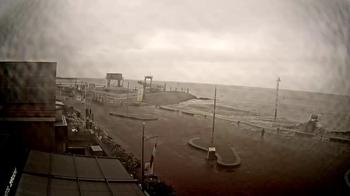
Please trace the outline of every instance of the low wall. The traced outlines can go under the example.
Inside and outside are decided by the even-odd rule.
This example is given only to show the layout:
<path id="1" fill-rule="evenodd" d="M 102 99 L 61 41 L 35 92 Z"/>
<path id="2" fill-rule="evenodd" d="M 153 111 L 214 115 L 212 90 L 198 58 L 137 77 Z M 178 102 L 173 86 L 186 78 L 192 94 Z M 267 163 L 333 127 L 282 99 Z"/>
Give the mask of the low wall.
<path id="1" fill-rule="evenodd" d="M 233 147 L 230 147 L 231 150 L 234 156 L 236 161 L 232 163 L 224 162 L 221 157 L 218 153 L 216 153 L 217 159 L 217 164 L 222 167 L 228 167 L 232 168 L 240 166 L 241 162 L 241 159 L 236 151 Z"/>
<path id="2" fill-rule="evenodd" d="M 329 137 L 329 141 L 334 142 L 345 143 L 350 144 L 350 139 L 341 138 L 337 137 Z"/>
<path id="3" fill-rule="evenodd" d="M 192 116 L 196 115 L 194 113 L 186 111 L 181 111 L 181 113 L 187 115 Z"/>
<path id="4" fill-rule="evenodd" d="M 315 136 L 315 134 L 311 133 L 296 131 L 294 131 L 295 136 L 307 137 L 310 138 Z"/>
<path id="5" fill-rule="evenodd" d="M 179 110 L 168 107 L 164 106 L 160 106 L 159 108 L 163 110 L 171 111 L 174 112 L 178 112 Z"/>
<path id="6" fill-rule="evenodd" d="M 150 121 L 158 120 L 158 118 L 153 117 L 141 116 L 133 114 L 128 114 L 116 113 L 110 112 L 109 114 L 113 116 L 115 116 L 123 118 L 127 118 L 135 120 Z"/>

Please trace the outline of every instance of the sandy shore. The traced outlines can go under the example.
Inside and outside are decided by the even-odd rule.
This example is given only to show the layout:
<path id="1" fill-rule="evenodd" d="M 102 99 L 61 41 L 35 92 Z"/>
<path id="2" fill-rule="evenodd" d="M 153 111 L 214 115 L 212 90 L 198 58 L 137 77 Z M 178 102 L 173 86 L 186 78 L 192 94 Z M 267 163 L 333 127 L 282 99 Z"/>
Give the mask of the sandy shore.
<path id="1" fill-rule="evenodd" d="M 195 117 L 174 112 L 160 110 L 153 106 L 137 107 L 129 106 L 128 110 L 133 113 L 139 113 L 157 116 L 158 120 L 146 122 L 146 137 L 158 135 L 158 148 L 155 166 L 155 171 L 161 178 L 174 187 L 178 195 L 283 195 L 316 194 L 340 195 L 348 193 L 350 189 L 345 185 L 344 174 L 350 167 L 350 145 L 325 142 L 296 137 L 272 135 L 267 133 L 263 139 L 260 136 L 260 132 L 236 127 L 226 121 L 217 120 L 215 136 L 215 141 L 217 148 L 226 149 L 232 145 L 243 160 L 240 167 L 232 170 L 223 170 L 207 163 L 202 152 L 195 151 L 187 145 L 188 140 L 194 137 L 210 140 L 212 118 Z M 106 129 L 115 140 L 129 151 L 140 157 L 141 141 L 141 121 L 110 116 L 109 112 L 122 112 L 126 108 L 96 104 L 92 104 L 92 108 L 97 124 Z M 146 161 L 150 155 L 154 140 L 148 140 L 146 144 Z M 83 105 L 69 99 L 65 104 L 83 108 Z"/>

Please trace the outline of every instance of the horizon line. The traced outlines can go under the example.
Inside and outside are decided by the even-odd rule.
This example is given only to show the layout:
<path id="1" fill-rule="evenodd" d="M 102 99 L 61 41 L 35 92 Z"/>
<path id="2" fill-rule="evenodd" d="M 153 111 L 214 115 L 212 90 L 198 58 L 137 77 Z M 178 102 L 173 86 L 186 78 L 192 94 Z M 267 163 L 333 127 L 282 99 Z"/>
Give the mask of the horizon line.
<path id="1" fill-rule="evenodd" d="M 153 82 L 163 82 L 182 83 L 201 84 L 210 85 L 214 85 L 214 86 L 218 85 L 223 86 L 227 86 L 244 87 L 253 88 L 270 89 L 275 90 L 275 88 L 269 87 L 256 86 L 244 85 L 230 84 L 216 83 L 196 82 L 181 81 L 161 80 L 153 80 Z M 302 92 L 311 93 L 315 93 L 329 95 L 343 96 L 350 97 L 350 94 L 344 94 L 328 92 L 321 92 L 309 90 L 305 90 L 286 88 L 281 88 L 280 86 L 279 90 L 290 91 Z M 69 79 L 67 78 L 74 79 L 106 79 L 103 77 L 78 77 L 60 76 L 56 76 L 57 79 Z M 137 79 L 126 78 L 122 80 L 128 80 L 139 81 L 141 80 Z"/>

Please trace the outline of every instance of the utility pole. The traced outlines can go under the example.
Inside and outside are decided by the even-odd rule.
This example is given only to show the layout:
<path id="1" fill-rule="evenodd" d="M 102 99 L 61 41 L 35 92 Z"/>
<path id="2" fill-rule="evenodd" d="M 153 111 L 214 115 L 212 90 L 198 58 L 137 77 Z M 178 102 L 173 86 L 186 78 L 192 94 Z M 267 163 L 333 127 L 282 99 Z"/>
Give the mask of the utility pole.
<path id="1" fill-rule="evenodd" d="M 211 146 L 214 146 L 214 137 L 215 123 L 216 107 L 216 88 L 215 86 L 214 99 L 214 103 L 213 118 L 212 127 L 211 142 Z"/>
<path id="2" fill-rule="evenodd" d="M 128 80 L 127 87 L 127 98 L 126 96 L 127 106 L 126 104 L 127 108 L 126 107 L 127 110 L 127 115 L 128 113 L 129 98 L 129 82 Z"/>
<path id="3" fill-rule="evenodd" d="M 274 120 L 276 123 L 277 116 L 278 104 L 278 100 L 279 86 L 280 81 L 281 83 L 280 77 L 278 77 L 276 83 L 277 81 L 276 88 L 276 92 L 275 107 L 274 116 Z"/>
<path id="4" fill-rule="evenodd" d="M 87 103 L 86 94 L 86 83 L 84 83 L 84 100 L 85 114 L 85 126 L 86 128 L 87 116 L 87 111 L 86 113 L 87 109 L 87 105 L 86 101 Z"/>
<path id="5" fill-rule="evenodd" d="M 145 98 L 146 84 L 146 77 L 145 77 L 143 85 L 143 92 L 142 97 L 142 101 L 143 103 Z"/>
<path id="6" fill-rule="evenodd" d="M 144 134 L 145 126 L 145 122 L 143 122 L 142 125 L 142 134 L 141 149 L 142 147 L 141 152 L 141 187 L 143 191 L 144 189 Z"/>
<path id="7" fill-rule="evenodd" d="M 211 139 L 211 143 L 208 149 L 207 159 L 210 160 L 214 160 L 216 159 L 216 155 L 215 157 L 216 150 L 214 144 L 214 137 L 215 123 L 216 101 L 216 88 L 215 86 L 214 97 L 214 104 L 213 117 L 212 128 Z"/>

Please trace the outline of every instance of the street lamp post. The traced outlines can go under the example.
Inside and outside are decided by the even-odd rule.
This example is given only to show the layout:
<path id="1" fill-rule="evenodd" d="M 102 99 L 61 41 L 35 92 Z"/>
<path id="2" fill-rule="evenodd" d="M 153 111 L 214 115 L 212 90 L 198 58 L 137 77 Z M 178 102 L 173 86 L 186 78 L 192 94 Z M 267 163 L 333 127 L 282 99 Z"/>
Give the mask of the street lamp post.
<path id="1" fill-rule="evenodd" d="M 281 81 L 279 76 L 277 80 L 276 83 L 277 81 L 276 88 L 276 92 L 275 105 L 274 118 L 274 122 L 276 122 L 277 117 L 278 103 L 278 98 L 279 88 L 279 84 Z"/>
<path id="2" fill-rule="evenodd" d="M 141 187 L 143 191 L 144 185 L 144 134 L 145 126 L 145 122 L 143 122 L 142 125 L 142 134 L 141 149 L 142 147 L 141 152 Z"/>
<path id="3" fill-rule="evenodd" d="M 126 108 L 127 106 L 126 110 L 127 108 L 127 115 L 128 113 L 129 98 L 129 82 L 128 80 L 127 87 L 127 94 L 126 101 L 127 103 Z"/>
<path id="4" fill-rule="evenodd" d="M 214 137 L 215 123 L 216 107 L 216 88 L 215 86 L 214 99 L 214 103 L 213 118 L 212 127 L 211 142 L 211 146 L 214 146 Z"/>
<path id="5" fill-rule="evenodd" d="M 216 88 L 215 86 L 214 98 L 214 102 L 213 119 L 212 126 L 211 141 L 210 145 L 208 149 L 207 159 L 210 160 L 214 160 L 216 159 L 215 152 L 216 154 L 216 150 L 214 144 L 214 136 L 215 124 L 215 120 L 216 104 Z"/>

